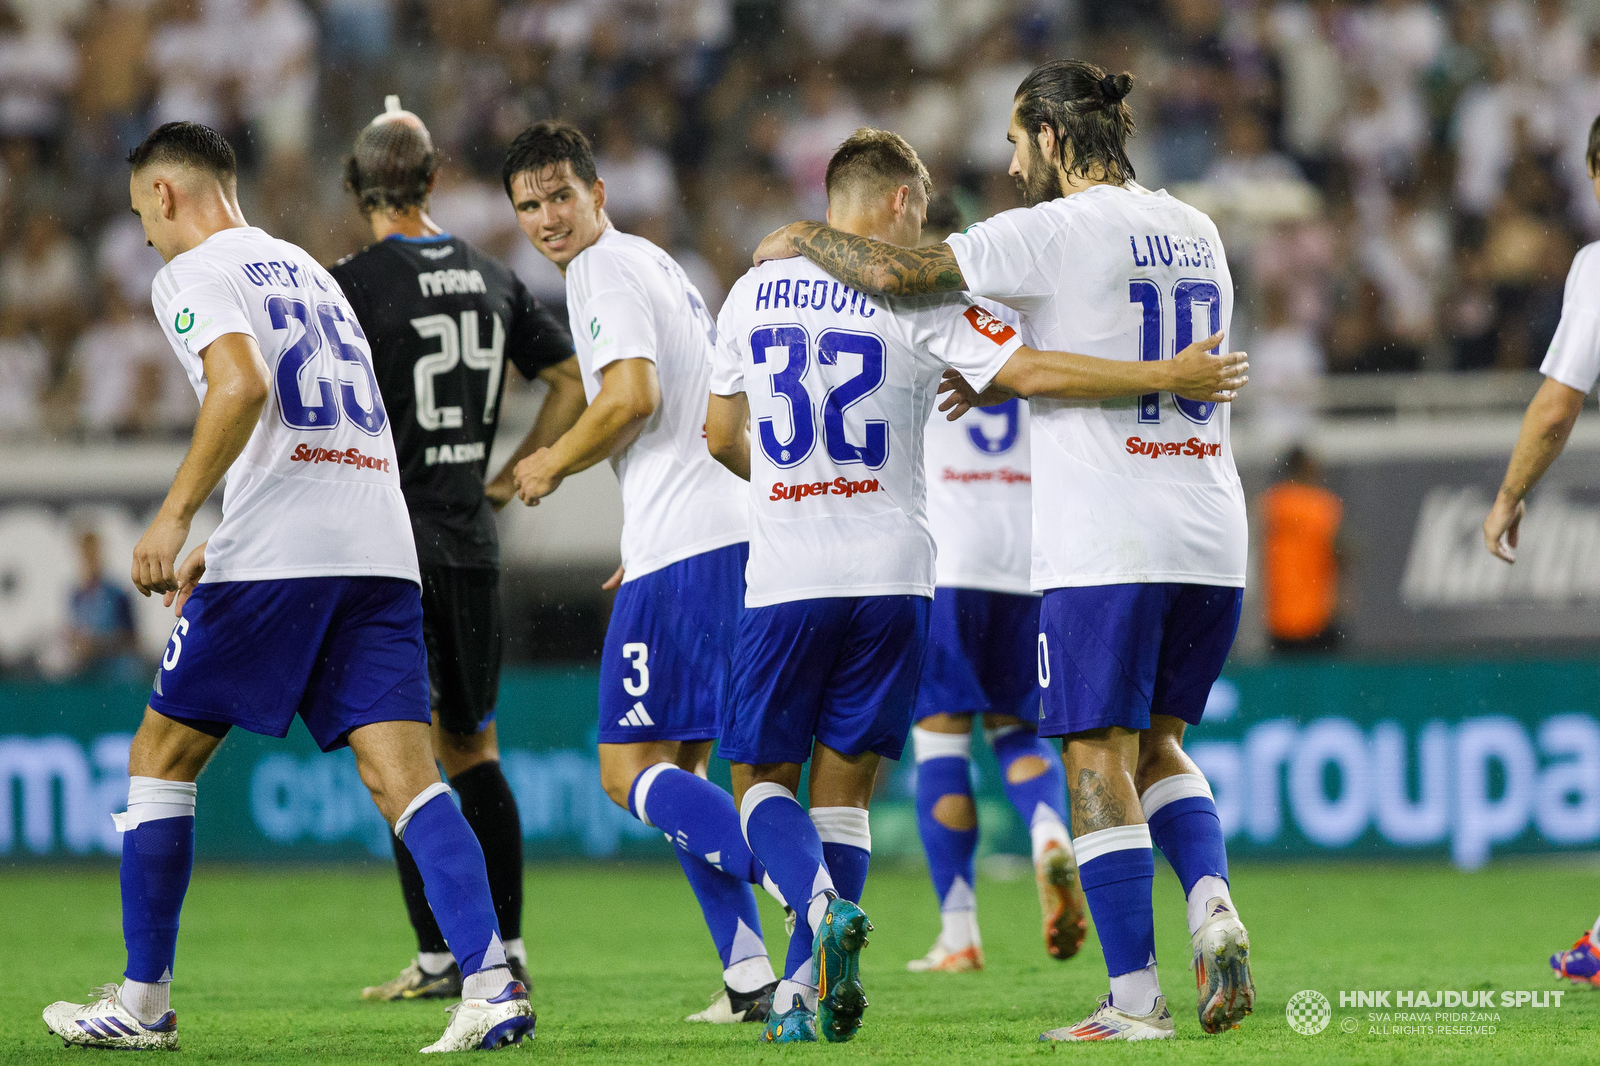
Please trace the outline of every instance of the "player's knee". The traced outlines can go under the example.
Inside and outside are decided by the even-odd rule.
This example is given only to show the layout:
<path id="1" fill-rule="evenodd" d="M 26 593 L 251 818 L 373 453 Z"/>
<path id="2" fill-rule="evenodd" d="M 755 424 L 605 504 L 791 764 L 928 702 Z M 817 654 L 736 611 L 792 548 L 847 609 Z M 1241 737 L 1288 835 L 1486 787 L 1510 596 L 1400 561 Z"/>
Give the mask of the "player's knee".
<path id="1" fill-rule="evenodd" d="M 939 798 L 935 803 L 932 810 L 932 816 L 940 825 L 955 831 L 969 831 L 975 828 L 977 824 L 976 808 L 971 796 L 960 794 L 948 794 Z"/>
<path id="2" fill-rule="evenodd" d="M 1049 768 L 1049 763 L 1042 757 L 1035 755 L 1025 755 L 1017 758 L 1006 768 L 1006 779 L 1009 784 L 1018 785 L 1031 781 L 1045 774 Z"/>

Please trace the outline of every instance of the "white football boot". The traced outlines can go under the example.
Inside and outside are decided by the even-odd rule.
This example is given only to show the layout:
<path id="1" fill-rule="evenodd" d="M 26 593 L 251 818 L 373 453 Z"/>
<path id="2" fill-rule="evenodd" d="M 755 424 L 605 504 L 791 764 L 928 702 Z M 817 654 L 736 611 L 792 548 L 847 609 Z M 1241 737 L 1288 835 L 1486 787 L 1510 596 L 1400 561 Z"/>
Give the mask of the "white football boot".
<path id="1" fill-rule="evenodd" d="M 941 937 L 924 957 L 906 962 L 907 971 L 916 973 L 931 972 L 960 973 L 981 971 L 984 967 L 984 955 L 980 945 L 972 944 L 957 950 L 946 948 Z"/>
<path id="2" fill-rule="evenodd" d="M 1237 1027 L 1245 1016 L 1252 1013 L 1255 993 L 1249 962 L 1249 937 L 1237 914 L 1225 901 L 1218 897 L 1208 901 L 1208 915 L 1192 938 L 1192 966 L 1199 995 L 1198 1014 L 1203 1031 L 1212 1034 Z"/>
<path id="3" fill-rule="evenodd" d="M 706 1008 L 685 1018 L 686 1022 L 720 1024 L 735 1024 L 749 1022 L 766 1023 L 770 1014 L 773 995 L 779 983 L 775 981 L 751 993 L 738 993 L 725 985 Z"/>
<path id="4" fill-rule="evenodd" d="M 179 1044 L 175 1011 L 169 1009 L 155 1023 L 147 1025 L 139 1021 L 120 1001 L 119 984 L 111 983 L 94 988 L 94 1000 L 86 1004 L 58 1001 L 43 1009 L 43 1018 L 49 1031 L 62 1039 L 66 1045 L 109 1049 L 145 1049 L 178 1050 Z"/>
<path id="5" fill-rule="evenodd" d="M 1049 1030 L 1039 1036 L 1040 1041 L 1076 1041 L 1169 1039 L 1175 1036 L 1175 1024 L 1168 1009 L 1165 996 L 1157 996 L 1154 1010 L 1145 1015 L 1132 1015 L 1112 1006 L 1109 994 L 1101 997 L 1097 1009 L 1083 1021 L 1075 1025 Z"/>
<path id="6" fill-rule="evenodd" d="M 422 1054 L 496 1049 L 534 1036 L 536 1017 L 524 986 L 519 981 L 511 980 L 497 996 L 489 999 L 465 998 L 448 1010 L 450 1020 L 444 1033 L 437 1042 L 421 1049 Z"/>

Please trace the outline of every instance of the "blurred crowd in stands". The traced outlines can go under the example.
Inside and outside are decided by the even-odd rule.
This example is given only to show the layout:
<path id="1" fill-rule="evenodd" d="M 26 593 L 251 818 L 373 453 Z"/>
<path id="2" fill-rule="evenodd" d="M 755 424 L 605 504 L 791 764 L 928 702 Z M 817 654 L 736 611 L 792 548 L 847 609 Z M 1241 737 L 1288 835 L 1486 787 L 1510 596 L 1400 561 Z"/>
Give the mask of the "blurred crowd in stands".
<path id="1" fill-rule="evenodd" d="M 1600 0 L 312 0 L 10 0 L 0 4 L 0 432 L 73 440 L 186 431 L 196 403 L 150 314 L 149 282 L 161 264 L 127 209 L 125 153 L 158 123 L 185 117 L 220 127 L 240 152 L 246 216 L 330 262 L 362 246 L 366 231 L 340 184 L 339 157 L 392 91 L 427 120 L 446 159 L 433 202 L 440 224 L 506 258 L 550 303 L 561 303 L 561 278 L 518 237 L 497 173 L 505 144 L 529 122 L 552 115 L 576 120 L 595 139 L 614 223 L 673 250 L 715 307 L 763 234 L 795 216 L 822 217 L 824 167 L 836 143 L 864 123 L 906 134 L 971 221 L 1018 204 L 1004 134 L 1014 87 L 1039 60 L 1074 54 L 1135 75 L 1137 178 L 1202 205 L 1221 225 L 1239 294 L 1233 342 L 1251 348 L 1254 383 L 1279 399 L 1268 412 L 1286 441 L 1301 431 L 1315 383 L 1325 374 L 1535 368 L 1558 319 L 1565 271 L 1576 248 L 1600 234 L 1600 215 L 1583 162 L 1587 129 L 1600 109 Z"/>

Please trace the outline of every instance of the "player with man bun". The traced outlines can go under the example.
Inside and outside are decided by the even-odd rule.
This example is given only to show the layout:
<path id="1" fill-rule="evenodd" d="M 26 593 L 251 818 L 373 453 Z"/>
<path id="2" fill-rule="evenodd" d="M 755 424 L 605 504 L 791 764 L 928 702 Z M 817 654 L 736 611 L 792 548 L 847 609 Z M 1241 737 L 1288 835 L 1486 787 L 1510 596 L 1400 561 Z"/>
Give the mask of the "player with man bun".
<path id="1" fill-rule="evenodd" d="M 438 160 L 425 124 L 390 95 L 384 111 L 359 133 L 345 167 L 346 185 L 371 229 L 375 243 L 331 268 L 368 337 L 378 383 L 389 415 L 420 568 L 434 751 L 484 851 L 495 908 L 512 972 L 527 984 L 521 925 L 523 864 L 522 833 L 514 796 L 500 768 L 496 721 L 501 652 L 498 546 L 494 512 L 512 497 L 511 469 L 519 458 L 553 441 L 577 419 L 585 403 L 570 340 L 564 328 L 503 265 L 436 225 L 427 212 Z M 362 990 L 365 999 L 453 998 L 462 981 L 431 908 L 416 863 L 401 838 L 391 836 L 406 907 L 418 941 L 418 954 L 394 980 Z M 507 362 L 550 388 L 531 432 L 486 487 L 485 477 L 499 417 Z"/>

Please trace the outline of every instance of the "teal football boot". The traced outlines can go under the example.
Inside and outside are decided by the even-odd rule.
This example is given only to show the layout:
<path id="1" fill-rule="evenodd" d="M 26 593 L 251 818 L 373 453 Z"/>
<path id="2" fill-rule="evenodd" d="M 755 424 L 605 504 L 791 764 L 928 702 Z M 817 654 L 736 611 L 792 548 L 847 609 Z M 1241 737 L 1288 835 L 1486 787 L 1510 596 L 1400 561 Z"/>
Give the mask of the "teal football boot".
<path id="1" fill-rule="evenodd" d="M 860 1027 L 862 1016 L 868 1004 L 860 978 L 859 954 L 868 943 L 866 934 L 874 928 L 864 913 L 856 904 L 836 896 L 829 903 L 816 937 L 814 963 L 819 983 L 818 1024 L 824 1038 L 830 1042 L 845 1042 L 852 1039 Z"/>
<path id="2" fill-rule="evenodd" d="M 789 1010 L 781 1013 L 771 1012 L 760 1038 L 762 1042 L 773 1043 L 817 1042 L 816 1015 L 804 1005 L 803 996 L 795 994 Z"/>

